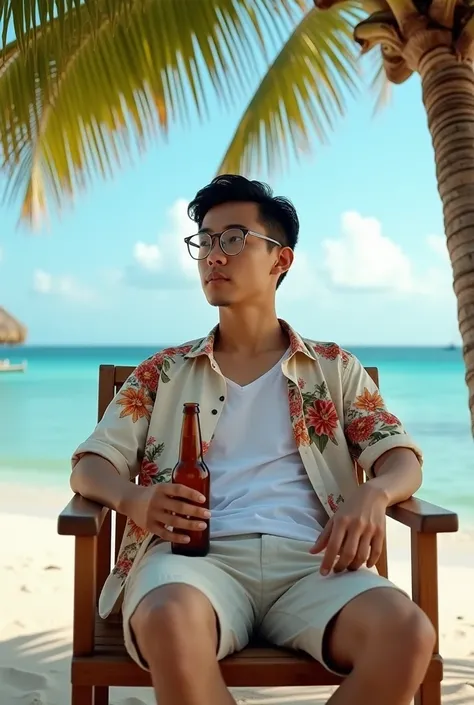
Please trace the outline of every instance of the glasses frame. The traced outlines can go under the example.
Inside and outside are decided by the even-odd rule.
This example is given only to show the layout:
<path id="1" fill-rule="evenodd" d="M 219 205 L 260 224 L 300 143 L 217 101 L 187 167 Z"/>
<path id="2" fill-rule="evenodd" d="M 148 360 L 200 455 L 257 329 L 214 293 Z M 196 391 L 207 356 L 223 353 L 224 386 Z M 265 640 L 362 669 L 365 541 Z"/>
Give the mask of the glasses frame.
<path id="1" fill-rule="evenodd" d="M 196 233 L 190 236 L 185 237 L 184 240 L 187 246 L 188 252 L 191 258 L 197 261 L 201 261 L 207 258 L 212 251 L 214 246 L 215 239 L 219 239 L 219 245 L 222 252 L 227 256 L 235 256 L 240 254 L 245 247 L 248 235 L 251 235 L 260 239 L 265 240 L 281 247 L 283 247 L 282 243 L 279 242 L 272 238 L 263 235 L 255 231 L 246 228 L 238 227 L 232 227 L 218 233 L 211 234 L 209 233 L 202 233 L 208 235 L 211 239 L 211 246 L 209 252 L 203 257 L 194 257 L 191 251 L 191 239 L 200 233 Z M 237 253 L 229 254 L 225 251 L 222 245 L 222 238 L 224 234 L 231 230 L 239 230 L 243 235 L 243 240 L 242 247 Z"/>

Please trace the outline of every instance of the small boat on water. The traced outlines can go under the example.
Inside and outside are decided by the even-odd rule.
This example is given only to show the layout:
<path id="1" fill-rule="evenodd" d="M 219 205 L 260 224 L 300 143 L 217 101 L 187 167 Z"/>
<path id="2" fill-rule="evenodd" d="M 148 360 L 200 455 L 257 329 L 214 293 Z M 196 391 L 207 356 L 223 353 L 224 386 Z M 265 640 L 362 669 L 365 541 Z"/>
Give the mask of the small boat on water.
<path id="1" fill-rule="evenodd" d="M 0 359 L 0 373 L 5 372 L 25 372 L 27 368 L 27 361 L 25 360 L 19 363 L 11 363 L 9 359 Z"/>

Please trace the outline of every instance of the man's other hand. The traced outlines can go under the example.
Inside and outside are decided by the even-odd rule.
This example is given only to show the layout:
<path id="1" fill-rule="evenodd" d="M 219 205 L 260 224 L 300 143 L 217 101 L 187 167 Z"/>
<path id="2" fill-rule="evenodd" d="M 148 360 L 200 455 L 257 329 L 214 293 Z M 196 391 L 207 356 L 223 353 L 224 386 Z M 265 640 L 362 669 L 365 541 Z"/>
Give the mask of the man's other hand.
<path id="1" fill-rule="evenodd" d="M 388 501 L 386 494 L 377 487 L 372 487 L 370 481 L 359 486 L 345 503 L 339 506 L 338 510 L 330 519 L 310 551 L 313 555 L 325 551 L 320 570 L 321 574 L 326 575 L 333 569 L 337 573 L 347 570 L 357 570 L 365 563 L 369 569 L 377 563 L 382 551 L 385 535 L 385 520 Z"/>

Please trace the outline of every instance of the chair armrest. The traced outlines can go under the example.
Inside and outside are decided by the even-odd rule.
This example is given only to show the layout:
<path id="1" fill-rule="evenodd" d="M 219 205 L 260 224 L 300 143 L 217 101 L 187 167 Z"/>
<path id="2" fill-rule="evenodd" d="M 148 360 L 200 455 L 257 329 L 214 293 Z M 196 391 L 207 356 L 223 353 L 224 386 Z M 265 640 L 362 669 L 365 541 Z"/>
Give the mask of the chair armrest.
<path id="1" fill-rule="evenodd" d="M 84 498 L 76 493 L 60 514 L 58 518 L 57 530 L 59 535 L 88 536 L 98 536 L 103 522 L 109 509 L 97 503 Z"/>
<path id="2" fill-rule="evenodd" d="M 436 533 L 457 532 L 459 527 L 459 522 L 458 515 L 451 511 L 430 503 L 426 501 L 413 497 L 405 501 L 387 508 L 387 515 L 401 523 L 420 533 Z"/>

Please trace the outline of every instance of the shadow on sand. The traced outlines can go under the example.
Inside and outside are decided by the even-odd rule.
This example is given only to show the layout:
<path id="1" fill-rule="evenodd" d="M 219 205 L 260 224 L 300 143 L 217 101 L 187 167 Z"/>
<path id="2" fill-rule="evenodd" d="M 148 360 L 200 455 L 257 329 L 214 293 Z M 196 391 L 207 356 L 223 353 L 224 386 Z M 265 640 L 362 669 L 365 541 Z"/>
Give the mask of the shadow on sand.
<path id="1" fill-rule="evenodd" d="M 9 705 L 10 701 L 34 705 L 68 705 L 70 701 L 69 687 L 71 650 L 70 631 L 65 629 L 39 632 L 18 637 L 0 642 L 0 692 L 2 705 Z M 319 705 L 325 704 L 334 688 L 315 688 L 311 687 L 291 688 L 266 688 L 235 688 L 232 692 L 239 705 L 297 705 L 304 703 Z M 474 653 L 470 659 L 446 659 L 444 664 L 443 705 L 471 705 L 474 701 Z M 145 688 L 133 691 L 126 688 L 111 688 L 110 705 L 154 705 L 152 689 Z"/>

